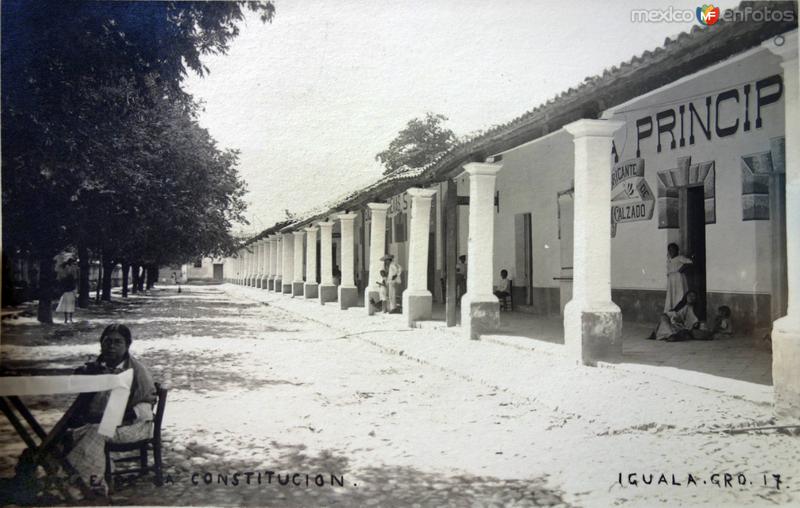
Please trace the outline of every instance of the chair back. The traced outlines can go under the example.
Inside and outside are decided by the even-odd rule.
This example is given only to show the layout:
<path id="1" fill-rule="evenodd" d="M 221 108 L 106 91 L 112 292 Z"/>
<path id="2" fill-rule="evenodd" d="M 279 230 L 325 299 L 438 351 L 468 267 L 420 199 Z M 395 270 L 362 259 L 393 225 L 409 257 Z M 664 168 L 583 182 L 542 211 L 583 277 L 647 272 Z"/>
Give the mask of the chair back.
<path id="1" fill-rule="evenodd" d="M 157 402 L 155 410 L 153 424 L 154 422 L 153 433 L 153 438 L 160 439 L 161 426 L 163 419 L 168 389 L 164 387 L 159 383 L 155 383 L 157 398 Z"/>

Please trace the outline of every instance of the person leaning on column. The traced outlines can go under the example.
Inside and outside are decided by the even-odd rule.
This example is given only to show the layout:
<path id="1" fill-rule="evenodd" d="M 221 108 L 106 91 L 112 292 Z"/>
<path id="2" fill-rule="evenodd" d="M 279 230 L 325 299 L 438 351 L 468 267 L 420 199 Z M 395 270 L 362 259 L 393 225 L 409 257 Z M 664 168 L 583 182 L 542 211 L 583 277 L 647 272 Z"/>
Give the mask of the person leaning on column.
<path id="1" fill-rule="evenodd" d="M 397 300 L 400 292 L 399 289 L 402 283 L 402 275 L 403 269 L 398 263 L 394 261 L 394 256 L 390 254 L 380 259 L 386 263 L 387 263 L 387 281 L 388 303 L 387 308 L 390 313 L 394 312 L 398 309 Z"/>

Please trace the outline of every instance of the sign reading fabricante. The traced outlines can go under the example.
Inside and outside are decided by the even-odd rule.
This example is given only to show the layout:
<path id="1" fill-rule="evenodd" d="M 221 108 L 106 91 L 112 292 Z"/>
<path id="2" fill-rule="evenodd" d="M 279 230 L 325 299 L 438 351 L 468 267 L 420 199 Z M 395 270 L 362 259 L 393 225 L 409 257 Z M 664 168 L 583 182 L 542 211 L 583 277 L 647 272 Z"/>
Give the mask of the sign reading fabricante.
<path id="1" fill-rule="evenodd" d="M 612 224 L 620 223 L 650 220 L 653 214 L 655 202 L 655 198 L 644 177 L 644 159 L 634 158 L 614 165 L 611 176 L 612 195 L 611 212 Z"/>

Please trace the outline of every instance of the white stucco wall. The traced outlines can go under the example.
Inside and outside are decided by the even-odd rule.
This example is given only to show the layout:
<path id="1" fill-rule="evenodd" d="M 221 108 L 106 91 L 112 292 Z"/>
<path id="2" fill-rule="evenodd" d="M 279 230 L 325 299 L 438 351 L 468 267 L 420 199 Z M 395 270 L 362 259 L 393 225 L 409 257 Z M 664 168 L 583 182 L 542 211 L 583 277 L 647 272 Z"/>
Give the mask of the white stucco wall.
<path id="1" fill-rule="evenodd" d="M 499 212 L 495 216 L 495 231 L 496 239 L 494 248 L 495 270 L 495 284 L 499 283 L 501 269 L 506 268 L 516 285 L 524 285 L 516 271 L 515 248 L 515 215 L 525 213 L 531 213 L 532 229 L 532 254 L 533 260 L 532 279 L 534 287 L 558 287 L 558 282 L 552 279 L 560 275 L 560 241 L 558 237 L 557 204 L 557 193 L 572 186 L 573 164 L 573 146 L 572 137 L 564 131 L 559 131 L 534 142 L 504 153 L 502 161 L 503 167 L 497 177 L 496 188 L 499 193 Z"/>
<path id="2" fill-rule="evenodd" d="M 715 160 L 716 182 L 716 224 L 706 224 L 707 290 L 725 292 L 769 292 L 771 270 L 770 221 L 743 221 L 741 199 L 741 156 L 769 150 L 770 138 L 784 136 L 784 113 L 783 98 L 762 108 L 763 127 L 755 128 L 755 81 L 781 73 L 777 60 L 766 50 L 728 64 L 618 109 L 625 111 L 612 116 L 626 121 L 626 127 L 614 137 L 621 161 L 636 157 L 636 119 L 649 115 L 653 118 L 654 134 L 641 141 L 641 156 L 645 161 L 645 177 L 653 192 L 657 194 L 657 172 L 677 167 L 677 157 L 691 156 L 692 163 Z M 664 285 L 664 266 L 667 242 L 679 240 L 678 229 L 658 229 L 658 213 L 656 209 L 652 220 L 618 224 L 616 237 L 612 241 L 612 286 L 616 288 L 661 289 Z M 705 96 L 712 96 L 711 116 L 712 132 L 710 141 L 695 127 L 695 145 L 688 144 L 689 116 L 686 110 L 685 146 L 669 149 L 669 134 L 662 134 L 662 151 L 658 154 L 655 123 L 655 113 L 671 107 L 678 113 L 679 105 L 693 102 L 700 113 L 705 114 Z M 727 126 L 739 119 L 739 130 L 733 135 L 720 138 L 714 130 L 716 97 L 721 91 L 739 89 L 740 103 L 730 100 L 722 103 L 720 109 L 720 125 Z M 749 101 L 751 130 L 744 132 L 744 93 L 742 87 L 750 83 Z"/>
<path id="3" fill-rule="evenodd" d="M 782 72 L 777 59 L 765 51 L 728 62 L 717 69 L 697 75 L 616 109 L 624 112 L 609 117 L 626 120 L 626 127 L 614 136 L 620 162 L 636 157 L 636 119 L 649 115 L 653 118 L 653 134 L 641 143 L 641 156 L 645 161 L 645 177 L 654 195 L 658 192 L 657 171 L 676 168 L 678 157 L 691 156 L 693 163 L 715 160 L 716 223 L 706 225 L 707 290 L 731 293 L 769 292 L 771 271 L 770 221 L 742 221 L 742 193 L 741 156 L 770 150 L 770 138 L 782 137 L 784 131 L 783 98 L 762 108 L 763 127 L 756 129 L 756 81 Z M 557 218 L 557 193 L 572 186 L 574 145 L 570 135 L 562 130 L 502 154 L 503 168 L 498 175 L 496 187 L 500 194 L 500 212 L 495 215 L 494 277 L 498 283 L 500 268 L 508 269 L 511 278 L 516 280 L 514 215 L 527 212 L 532 214 L 533 287 L 559 287 L 553 278 L 560 275 L 560 247 Z M 616 235 L 612 240 L 612 287 L 616 289 L 664 289 L 666 244 L 679 239 L 679 229 L 658 229 L 658 207 L 650 220 L 618 224 Z M 677 114 L 680 103 L 685 105 L 685 147 L 669 148 L 669 135 L 662 134 L 662 153 L 657 152 L 656 113 L 672 106 Z M 689 101 L 705 116 L 705 96 L 712 96 L 710 142 L 695 126 L 695 144 L 689 145 Z M 720 126 L 732 125 L 739 117 L 739 129 L 734 135 L 720 138 L 715 131 L 715 101 L 719 92 L 739 88 L 739 105 L 732 100 L 722 102 L 720 108 Z M 467 207 L 459 207 L 459 253 L 466 252 Z M 744 85 L 750 83 L 749 96 L 750 131 L 744 132 Z M 459 195 L 468 195 L 466 176 L 458 178 Z"/>

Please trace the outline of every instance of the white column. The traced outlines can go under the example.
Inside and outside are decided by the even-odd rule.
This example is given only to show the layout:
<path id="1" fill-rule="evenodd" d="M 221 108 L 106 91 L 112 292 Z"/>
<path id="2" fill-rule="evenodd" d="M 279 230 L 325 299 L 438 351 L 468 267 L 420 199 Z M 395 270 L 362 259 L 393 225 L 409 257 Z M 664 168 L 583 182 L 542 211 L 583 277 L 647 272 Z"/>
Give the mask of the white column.
<path id="1" fill-rule="evenodd" d="M 335 223 L 328 221 L 318 223 L 320 230 L 320 265 L 321 269 L 320 278 L 319 295 L 320 303 L 332 302 L 337 300 L 338 294 L 336 286 L 334 285 L 332 267 L 332 230 Z"/>
<path id="2" fill-rule="evenodd" d="M 278 233 L 276 237 L 277 248 L 276 265 L 276 272 L 274 286 L 274 291 L 280 293 L 282 292 L 283 266 L 283 252 L 284 238 L 282 233 Z"/>
<path id="3" fill-rule="evenodd" d="M 245 248 L 245 282 L 244 284 L 249 286 L 251 278 L 252 272 L 252 244 L 248 244 Z"/>
<path id="4" fill-rule="evenodd" d="M 282 282 L 282 293 L 291 294 L 292 290 L 292 282 L 294 271 L 294 239 L 293 234 L 291 232 L 283 234 L 283 259 Z"/>
<path id="5" fill-rule="evenodd" d="M 240 250 L 239 267 L 239 283 L 244 286 L 246 275 L 246 256 L 247 254 L 245 246 Z"/>
<path id="6" fill-rule="evenodd" d="M 244 247 L 240 250 L 239 265 L 239 283 L 244 286 L 246 267 L 246 247 Z"/>
<path id="7" fill-rule="evenodd" d="M 341 281 L 338 290 L 338 297 L 341 309 L 345 309 L 357 305 L 358 293 L 354 278 L 354 221 L 357 215 L 353 213 L 344 213 L 337 216 L 340 222 L 341 232 Z"/>
<path id="8" fill-rule="evenodd" d="M 292 296 L 302 296 L 304 292 L 304 282 L 303 278 L 304 272 L 304 243 L 305 231 L 296 231 L 293 233 L 294 239 L 293 275 L 292 286 Z"/>
<path id="9" fill-rule="evenodd" d="M 567 125 L 563 128 L 574 136 L 574 206 L 573 291 L 572 300 L 566 305 L 564 315 L 565 343 L 573 356 L 583 364 L 594 365 L 598 360 L 620 361 L 622 353 L 622 322 L 620 308 L 611 301 L 611 258 L 610 189 L 609 176 L 612 165 L 611 150 L 614 133 L 625 125 L 623 121 L 584 119 Z"/>
<path id="10" fill-rule="evenodd" d="M 305 227 L 306 237 L 306 256 L 305 273 L 304 296 L 307 299 L 318 297 L 317 271 L 317 263 L 316 259 L 317 253 L 317 234 L 318 228 L 314 226 Z"/>
<path id="11" fill-rule="evenodd" d="M 437 189 L 409 188 L 406 193 L 411 197 L 411 209 L 410 213 L 407 275 L 408 281 L 407 287 L 402 296 L 403 306 L 403 313 L 409 325 L 412 326 L 418 321 L 431 319 L 432 309 L 432 294 L 427 288 L 429 236 L 430 228 L 430 215 L 432 199 Z"/>
<path id="12" fill-rule="evenodd" d="M 269 289 L 269 282 L 271 278 L 272 274 L 272 266 L 270 263 L 272 259 L 272 243 L 271 236 L 264 237 L 264 274 L 261 280 L 261 289 Z"/>
<path id="13" fill-rule="evenodd" d="M 268 241 L 265 237 L 260 240 L 261 250 L 260 262 L 259 273 L 259 280 L 257 284 L 259 288 L 265 288 L 266 281 L 267 267 L 267 259 Z"/>
<path id="14" fill-rule="evenodd" d="M 471 339 L 479 339 L 481 334 L 497 330 L 499 326 L 499 303 L 493 291 L 494 260 L 494 226 L 495 214 L 494 201 L 496 177 L 503 164 L 493 163 L 469 163 L 464 165 L 464 169 L 469 175 L 469 217 L 467 259 L 467 290 L 461 300 L 462 326 L 465 335 Z"/>
<path id="15" fill-rule="evenodd" d="M 255 243 L 255 265 L 253 285 L 255 287 L 260 288 L 260 284 L 262 275 L 263 251 L 263 245 L 262 240 L 257 240 Z"/>
<path id="16" fill-rule="evenodd" d="M 234 256 L 232 262 L 233 260 L 233 283 L 238 284 L 239 280 L 239 261 L 240 263 L 239 255 L 239 251 L 237 251 Z"/>
<path id="17" fill-rule="evenodd" d="M 370 301 L 379 301 L 379 293 L 380 289 L 377 283 L 381 279 L 380 272 L 384 267 L 384 263 L 381 259 L 385 254 L 385 235 L 387 211 L 390 205 L 385 203 L 370 203 L 367 205 L 370 210 L 371 222 L 370 229 L 369 272 L 369 286 L 365 294 L 365 307 L 369 315 L 374 314 L 374 307 Z"/>
<path id="18" fill-rule="evenodd" d="M 270 277 L 268 283 L 268 290 L 274 290 L 274 286 L 277 275 L 277 261 L 279 253 L 278 250 L 278 246 L 277 235 L 270 235 L 269 239 L 270 241 Z"/>
<path id="19" fill-rule="evenodd" d="M 766 44 L 768 49 L 782 58 L 785 116 L 785 185 L 787 284 L 787 314 L 774 322 L 771 336 L 773 365 L 772 370 L 776 415 L 783 420 L 794 422 L 800 421 L 800 83 L 800 72 L 798 46 L 798 30 L 794 31 L 781 37 L 775 37 Z"/>
<path id="20" fill-rule="evenodd" d="M 249 246 L 249 273 L 248 286 L 254 286 L 255 279 L 256 275 L 257 263 L 257 242 L 251 242 Z"/>

